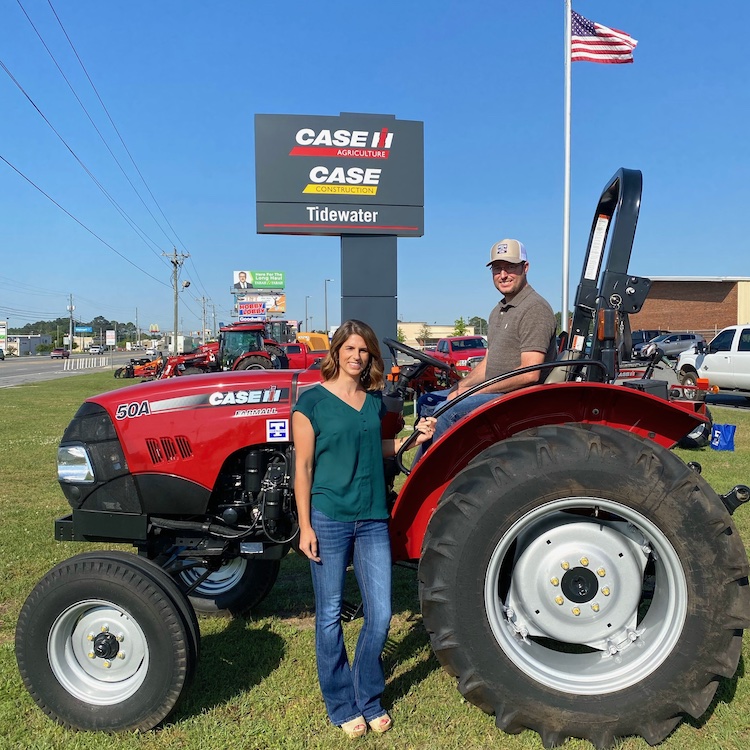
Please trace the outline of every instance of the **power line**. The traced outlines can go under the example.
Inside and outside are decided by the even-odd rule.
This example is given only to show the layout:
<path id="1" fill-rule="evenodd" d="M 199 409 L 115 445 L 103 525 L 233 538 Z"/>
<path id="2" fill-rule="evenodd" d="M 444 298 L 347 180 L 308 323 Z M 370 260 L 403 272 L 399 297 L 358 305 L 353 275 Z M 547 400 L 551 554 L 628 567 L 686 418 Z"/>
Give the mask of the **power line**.
<path id="1" fill-rule="evenodd" d="M 65 82 L 107 150 L 139 199 L 167 240 L 172 242 L 143 199 L 109 145 L 105 137 L 99 129 L 70 81 L 21 2 L 21 0 L 16 1 Z M 92 86 L 91 80 L 67 33 L 55 11 L 50 4 L 53 13 L 85 74 Z M 98 93 L 94 87 L 98 99 Z M 148 238 L 152 243 L 156 243 Z"/>
<path id="2" fill-rule="evenodd" d="M 84 224 L 37 185 L 4 157 L 0 154 L 0 159 L 55 205 L 84 229 L 121 258 L 139 271 L 163 286 L 168 286 L 164 282 L 147 272 L 117 250 Z"/>
<path id="3" fill-rule="evenodd" d="M 184 246 L 169 220 L 164 213 L 140 170 L 102 99 L 97 89 L 77 51 L 50 0 L 47 1 L 58 23 L 93 90 L 119 139 L 133 166 L 165 221 L 174 234 L 180 244 Z M 171 240 L 151 212 L 149 211 L 157 224 L 170 242 Z"/>
<path id="4" fill-rule="evenodd" d="M 184 244 L 161 207 L 132 155 L 96 87 L 72 40 L 50 0 L 48 4 L 59 26 L 100 104 L 130 161 L 154 203 L 175 237 L 184 248 Z M 172 241 L 150 209 L 120 163 L 75 90 L 22 4 L 21 0 L 16 1 L 63 78 L 120 170 L 147 211 L 169 242 Z M 208 292 L 191 257 L 190 263 L 196 279 L 207 296 Z"/>
<path id="5" fill-rule="evenodd" d="M 154 245 L 156 244 L 136 224 L 119 205 L 79 157 L 38 106 L 13 75 L 2 60 L 0 60 L 0 65 L 12 81 L 27 99 L 41 117 L 87 174 L 94 183 L 126 221 L 136 232 L 155 256 L 160 257 L 144 238 L 148 238 L 149 242 Z"/>

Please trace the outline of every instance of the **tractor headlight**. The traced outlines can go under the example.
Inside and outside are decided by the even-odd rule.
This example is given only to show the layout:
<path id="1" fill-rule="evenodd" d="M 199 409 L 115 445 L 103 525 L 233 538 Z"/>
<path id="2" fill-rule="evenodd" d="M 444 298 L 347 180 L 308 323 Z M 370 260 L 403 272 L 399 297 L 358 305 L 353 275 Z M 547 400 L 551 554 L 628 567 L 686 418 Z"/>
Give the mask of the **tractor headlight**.
<path id="1" fill-rule="evenodd" d="M 62 482 L 75 483 L 93 483 L 95 480 L 94 473 L 90 458 L 85 447 L 81 445 L 67 445 L 58 447 L 58 480 Z"/>

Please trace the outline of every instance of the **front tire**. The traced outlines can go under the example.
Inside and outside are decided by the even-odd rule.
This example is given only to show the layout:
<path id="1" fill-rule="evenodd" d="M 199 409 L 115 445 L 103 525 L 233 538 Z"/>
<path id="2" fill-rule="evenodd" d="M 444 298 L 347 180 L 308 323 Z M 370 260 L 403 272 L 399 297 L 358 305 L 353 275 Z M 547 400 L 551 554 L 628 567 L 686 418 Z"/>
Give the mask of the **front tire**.
<path id="1" fill-rule="evenodd" d="M 127 560 L 85 553 L 61 563 L 50 570 L 32 591 L 21 610 L 16 631 L 16 653 L 20 674 L 32 697 L 46 714 L 62 725 L 74 729 L 104 731 L 141 731 L 153 728 L 170 714 L 188 685 L 195 666 L 194 635 L 174 599 L 158 582 L 159 575 Z"/>
<path id="2" fill-rule="evenodd" d="M 683 387 L 683 397 L 689 400 L 695 400 L 697 397 L 697 373 L 691 370 L 687 370 L 680 373 L 680 382 Z"/>
<path id="3" fill-rule="evenodd" d="M 661 741 L 680 722 L 683 712 L 697 718 L 707 710 L 721 677 L 733 677 L 741 654 L 742 628 L 750 625 L 747 557 L 731 518 L 707 483 L 665 448 L 607 426 L 549 426 L 519 434 L 484 451 L 451 482 L 428 525 L 419 572 L 423 617 L 436 654 L 467 699 L 496 716 L 497 726 L 512 734 L 529 727 L 539 733 L 548 748 L 572 736 L 587 739 L 598 747 L 609 747 L 618 736 L 639 735 L 651 744 Z"/>

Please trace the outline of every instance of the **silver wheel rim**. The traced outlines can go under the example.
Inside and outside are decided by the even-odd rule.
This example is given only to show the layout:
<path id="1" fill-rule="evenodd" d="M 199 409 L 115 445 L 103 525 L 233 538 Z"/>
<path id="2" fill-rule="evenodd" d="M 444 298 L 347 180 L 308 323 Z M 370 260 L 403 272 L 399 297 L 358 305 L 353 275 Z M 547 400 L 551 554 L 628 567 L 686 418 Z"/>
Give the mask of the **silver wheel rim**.
<path id="1" fill-rule="evenodd" d="M 61 613 L 50 630 L 47 646 L 49 662 L 53 673 L 58 681 L 70 695 L 83 702 L 95 705 L 113 705 L 128 699 L 138 691 L 147 676 L 149 664 L 149 652 L 147 640 L 137 621 L 127 612 L 115 604 L 104 600 L 93 599 L 76 603 Z"/>
<path id="2" fill-rule="evenodd" d="M 212 573 L 193 590 L 191 594 L 212 598 L 228 592 L 235 588 L 241 581 L 247 569 L 247 562 L 244 558 L 236 557 L 222 564 L 220 569 Z M 187 587 L 191 586 L 206 572 L 206 568 L 196 567 L 180 572 L 180 578 Z"/>
<path id="3" fill-rule="evenodd" d="M 536 508 L 515 523 L 494 549 L 485 575 L 484 596 L 489 625 L 498 645 L 517 668 L 544 686 L 569 694 L 594 695 L 620 691 L 641 682 L 664 662 L 681 636 L 687 612 L 687 581 L 678 555 L 662 531 L 643 515 L 627 506 L 600 498 L 574 497 L 556 500 Z M 583 602 L 571 601 L 568 595 L 584 560 L 598 586 L 597 594 Z M 654 592 L 649 604 L 644 597 L 642 568 L 647 565 Z M 605 521 L 587 516 L 594 508 L 614 521 Z"/>

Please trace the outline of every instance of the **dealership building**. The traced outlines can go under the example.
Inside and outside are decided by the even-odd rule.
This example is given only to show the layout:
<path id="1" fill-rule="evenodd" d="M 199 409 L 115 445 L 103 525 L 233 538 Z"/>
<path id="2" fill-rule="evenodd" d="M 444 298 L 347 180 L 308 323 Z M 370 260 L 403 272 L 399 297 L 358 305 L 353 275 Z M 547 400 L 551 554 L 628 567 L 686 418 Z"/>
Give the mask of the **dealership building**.
<path id="1" fill-rule="evenodd" d="M 731 325 L 750 323 L 750 277 L 685 277 L 681 276 L 663 277 L 655 276 L 650 278 L 652 286 L 641 311 L 630 318 L 631 329 L 660 329 L 672 331 L 687 331 L 701 333 L 708 341 L 721 329 Z"/>

